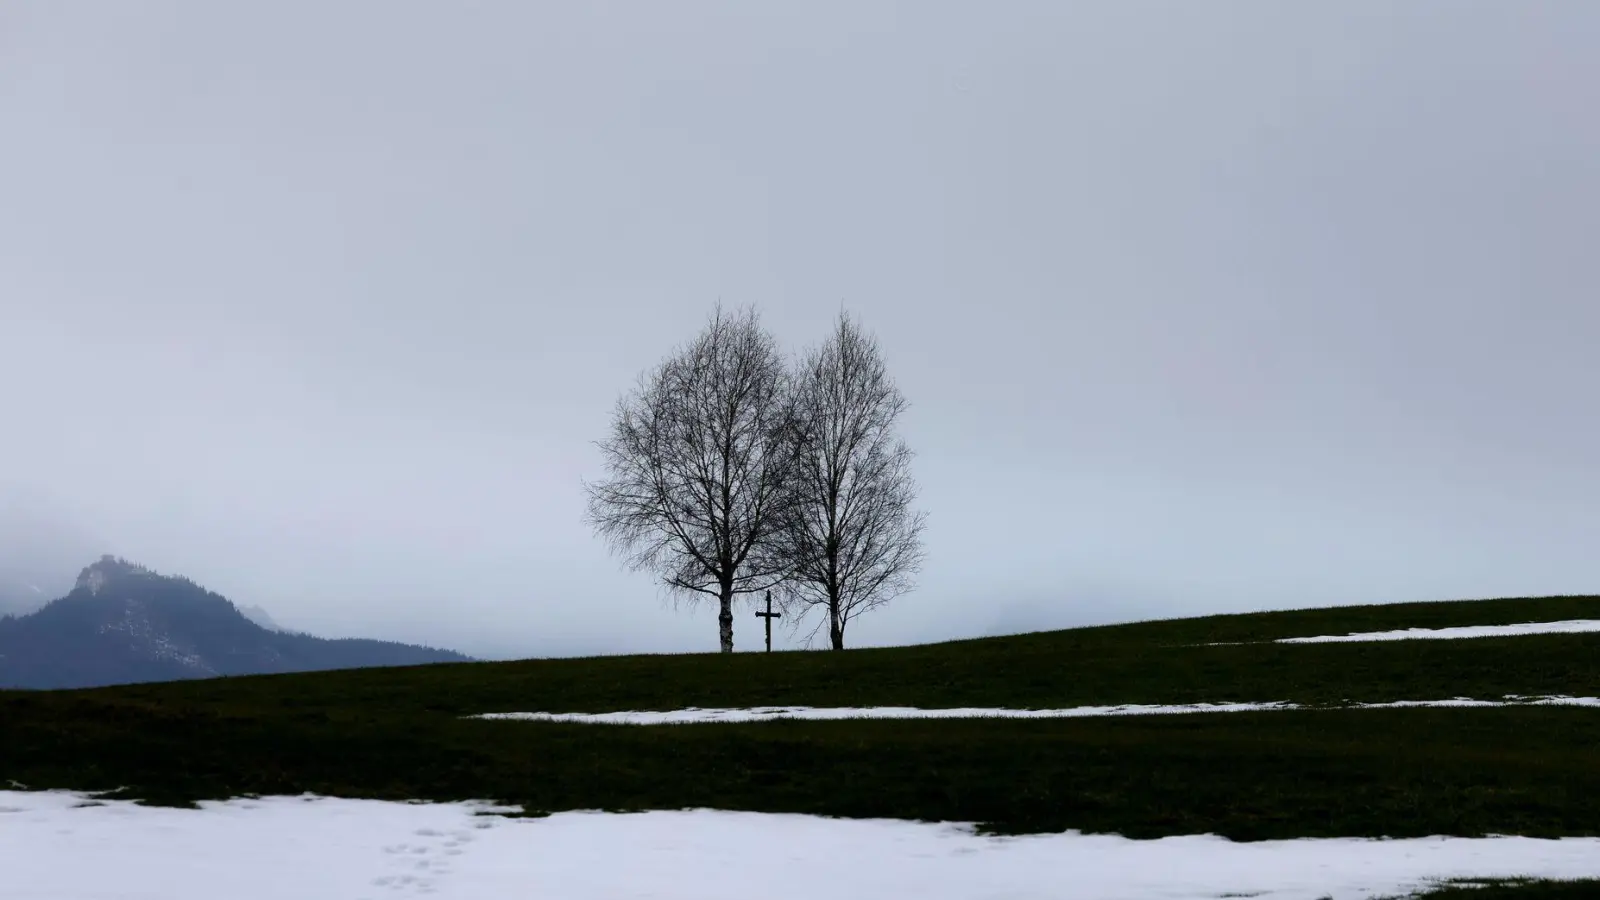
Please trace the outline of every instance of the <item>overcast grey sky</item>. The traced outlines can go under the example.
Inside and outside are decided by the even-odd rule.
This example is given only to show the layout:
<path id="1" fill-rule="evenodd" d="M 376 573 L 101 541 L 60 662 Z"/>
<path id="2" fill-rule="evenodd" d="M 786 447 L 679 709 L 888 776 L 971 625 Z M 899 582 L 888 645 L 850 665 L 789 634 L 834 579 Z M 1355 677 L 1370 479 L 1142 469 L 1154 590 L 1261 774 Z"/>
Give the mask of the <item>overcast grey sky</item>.
<path id="1" fill-rule="evenodd" d="M 903 426 L 918 454 L 929 558 L 919 591 L 852 626 L 852 643 L 894 643 L 1211 611 L 1600 590 L 1600 352 L 1600 3 L 1515 1 L 1163 2 L 285 2 L 0 0 L 0 538 L 0 564 L 52 566 L 62 587 L 101 549 L 182 575 L 304 630 L 441 644 L 493 656 L 716 649 L 715 612 L 673 612 L 647 576 L 624 573 L 582 523 L 582 478 L 602 475 L 592 444 L 633 377 L 699 328 L 714 303 L 755 304 L 787 345 L 817 341 L 842 304 L 878 335 L 913 407 Z M 758 646 L 758 620 L 739 614 L 736 645 Z"/>

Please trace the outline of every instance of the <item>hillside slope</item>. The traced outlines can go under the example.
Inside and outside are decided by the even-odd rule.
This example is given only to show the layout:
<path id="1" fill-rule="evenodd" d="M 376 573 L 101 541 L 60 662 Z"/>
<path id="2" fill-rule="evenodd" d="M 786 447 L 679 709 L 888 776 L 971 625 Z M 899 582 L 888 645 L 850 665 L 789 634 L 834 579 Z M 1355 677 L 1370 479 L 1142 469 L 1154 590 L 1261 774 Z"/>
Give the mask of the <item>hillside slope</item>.
<path id="1" fill-rule="evenodd" d="M 710 808 L 976 822 L 1002 832 L 1113 831 L 1136 838 L 1212 832 L 1235 838 L 1452 834 L 1600 835 L 1600 709 L 1562 707 L 1351 709 L 1344 702 L 1558 694 L 1600 697 L 1600 634 L 1544 634 L 1452 640 L 1285 644 L 1274 639 L 1408 628 L 1600 619 L 1600 597 L 1561 597 L 1297 611 L 1147 623 L 908 647 L 809 653 L 608 657 L 374 669 L 174 682 L 65 692 L 0 692 L 0 776 L 34 788 L 117 789 L 154 803 L 301 792 L 378 799 L 494 800 L 531 810 Z M 584 711 L 770 705 L 1060 708 L 1081 705 L 1291 700 L 1317 709 L 1100 718 L 795 721 L 659 726 L 619 726 L 468 718 L 497 711 Z"/>

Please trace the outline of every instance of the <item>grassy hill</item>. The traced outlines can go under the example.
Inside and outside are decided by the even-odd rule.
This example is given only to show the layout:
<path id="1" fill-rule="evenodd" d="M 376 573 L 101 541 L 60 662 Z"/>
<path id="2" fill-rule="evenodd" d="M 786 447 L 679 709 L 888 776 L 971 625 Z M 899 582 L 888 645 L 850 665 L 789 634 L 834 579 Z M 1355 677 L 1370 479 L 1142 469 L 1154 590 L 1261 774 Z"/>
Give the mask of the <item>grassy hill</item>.
<path id="1" fill-rule="evenodd" d="M 471 720 L 462 716 L 499 711 L 603 711 L 749 705 L 1058 707 L 1093 704 L 1287 700 L 1306 704 L 1538 694 L 1600 695 L 1600 634 L 1335 644 L 1274 644 L 1276 638 L 1406 628 L 1600 618 L 1600 597 L 1560 597 L 1339 608 L 1174 620 L 845 653 L 643 656 L 467 664 L 231 678 L 63 692 L 0 692 L 0 776 L 36 788 L 114 789 L 155 802 L 305 792 L 392 799 L 491 799 L 538 811 L 701 807 L 980 822 L 996 831 L 1111 830 L 1138 837 L 1211 831 L 1239 839 L 1349 835 L 1600 835 L 1600 710 L 1578 708 L 1318 710 L 1097 719 L 783 722 L 647 727 Z"/>

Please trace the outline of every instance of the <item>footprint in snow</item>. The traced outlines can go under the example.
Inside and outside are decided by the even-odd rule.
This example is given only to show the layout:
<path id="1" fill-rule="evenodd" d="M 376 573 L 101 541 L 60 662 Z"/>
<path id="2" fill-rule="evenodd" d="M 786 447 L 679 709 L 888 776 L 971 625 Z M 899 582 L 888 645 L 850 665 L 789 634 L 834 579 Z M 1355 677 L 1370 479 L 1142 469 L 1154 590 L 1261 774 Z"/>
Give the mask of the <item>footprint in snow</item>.
<path id="1" fill-rule="evenodd" d="M 372 882 L 373 886 L 389 889 L 393 891 L 410 891 L 416 893 L 428 894 L 435 893 L 436 889 L 431 880 L 411 875 L 398 875 L 394 876 L 384 876 L 376 879 Z"/>

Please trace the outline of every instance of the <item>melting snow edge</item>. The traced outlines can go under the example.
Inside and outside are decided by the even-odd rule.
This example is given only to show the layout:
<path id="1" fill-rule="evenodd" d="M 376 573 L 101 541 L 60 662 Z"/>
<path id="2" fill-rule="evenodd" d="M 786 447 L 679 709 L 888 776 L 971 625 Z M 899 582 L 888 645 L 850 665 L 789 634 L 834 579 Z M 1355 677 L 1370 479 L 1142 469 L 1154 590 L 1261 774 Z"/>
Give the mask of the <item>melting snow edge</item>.
<path id="1" fill-rule="evenodd" d="M 1283 701 L 1242 703 L 1199 703 L 1195 704 L 1090 706 L 1054 709 L 962 708 L 930 709 L 903 707 L 834 708 L 827 707 L 783 706 L 740 708 L 689 708 L 665 711 L 624 711 L 595 713 L 503 712 L 468 716 L 475 719 L 631 725 L 739 723 L 787 720 L 910 719 L 972 719 L 985 718 L 1036 719 L 1328 709 L 1371 709 L 1428 707 L 1481 708 L 1520 706 L 1571 706 L 1600 708 L 1600 698 L 1557 696 L 1529 697 L 1512 695 L 1500 700 L 1457 698 L 1438 700 L 1411 700 L 1326 706 L 1310 706 Z"/>

